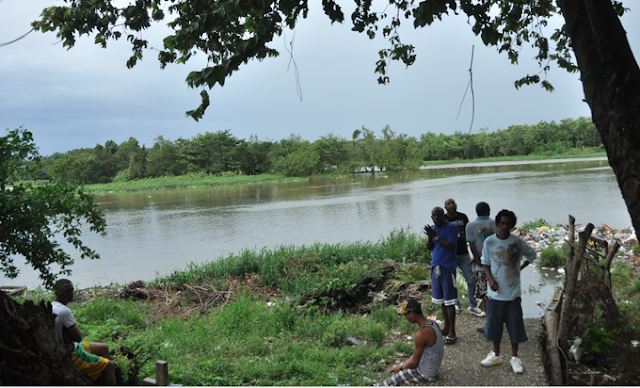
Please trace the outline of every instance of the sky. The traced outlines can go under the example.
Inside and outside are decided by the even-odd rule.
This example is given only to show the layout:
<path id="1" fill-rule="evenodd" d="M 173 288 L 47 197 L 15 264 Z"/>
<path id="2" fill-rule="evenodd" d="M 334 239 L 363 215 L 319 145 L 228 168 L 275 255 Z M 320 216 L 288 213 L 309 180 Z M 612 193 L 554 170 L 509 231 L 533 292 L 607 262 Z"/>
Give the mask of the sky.
<path id="1" fill-rule="evenodd" d="M 308 18 L 269 45 L 282 53 L 279 57 L 250 62 L 230 77 L 222 88 L 218 86 L 209 91 L 211 103 L 203 119 L 197 122 L 183 113 L 200 104 L 199 90 L 189 89 L 184 80 L 189 72 L 203 68 L 206 62 L 202 52 L 184 65 L 169 65 L 161 71 L 155 50 L 147 49 L 143 60 L 131 70 L 125 67 L 131 49 L 125 39 L 109 43 L 105 50 L 93 43 L 93 37 L 81 36 L 72 49 L 67 50 L 53 33 L 33 32 L 17 42 L 0 48 L 0 127 L 10 129 L 22 127 L 32 132 L 41 155 L 93 147 L 112 139 L 119 144 L 133 137 L 150 148 L 159 134 L 169 141 L 229 129 L 232 135 L 244 140 L 255 134 L 260 140 L 276 141 L 294 134 L 312 142 L 330 133 L 349 139 L 354 130 L 364 126 L 381 136 L 381 129 L 388 124 L 394 132 L 418 137 L 427 132 L 452 134 L 456 131 L 476 133 L 483 127 L 493 131 L 515 125 L 528 125 L 590 115 L 578 75 L 553 67 L 546 77 L 557 89 L 550 94 L 537 85 L 515 89 L 513 82 L 523 76 L 540 72 L 532 49 L 524 48 L 517 66 L 473 34 L 464 16 L 450 16 L 426 28 L 414 30 L 410 23 L 400 31 L 403 42 L 416 46 L 417 62 L 409 68 L 398 62 L 390 64 L 390 85 L 379 85 L 374 71 L 379 49 L 389 47 L 381 37 L 372 41 L 365 35 L 350 31 L 351 2 L 341 1 L 346 15 L 346 24 L 332 24 L 323 13 L 319 1 L 312 1 Z M 52 0 L 0 0 L 0 44 L 14 40 L 31 29 L 30 25 L 45 7 L 63 4 Z M 640 6 L 626 1 L 631 10 L 621 19 L 637 60 L 640 52 Z M 163 22 L 142 33 L 152 47 L 162 48 L 162 39 L 170 31 Z M 475 116 L 472 124 L 472 102 L 470 91 L 462 102 L 469 79 L 472 46 Z M 287 48 L 292 40 L 297 76 Z"/>

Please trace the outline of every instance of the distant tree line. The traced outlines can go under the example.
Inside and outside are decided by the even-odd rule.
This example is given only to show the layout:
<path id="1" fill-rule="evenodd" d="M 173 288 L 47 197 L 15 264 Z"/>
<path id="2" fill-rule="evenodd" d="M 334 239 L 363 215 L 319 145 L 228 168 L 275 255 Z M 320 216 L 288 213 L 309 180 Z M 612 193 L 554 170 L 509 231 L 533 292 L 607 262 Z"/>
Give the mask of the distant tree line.
<path id="1" fill-rule="evenodd" d="M 79 178 L 86 183 L 105 183 L 155 177 L 191 174 L 223 175 L 236 174 L 254 175 L 266 173 L 278 173 L 287 176 L 308 176 L 319 173 L 335 171 L 341 172 L 370 171 L 381 168 L 388 171 L 415 170 L 425 161 L 471 159 L 500 156 L 576 154 L 603 150 L 600 136 L 591 120 L 583 117 L 576 120 L 566 119 L 558 123 L 541 122 L 535 125 L 513 125 L 506 129 L 489 132 L 486 127 L 473 134 L 457 132 L 452 135 L 426 133 L 417 138 L 395 133 L 388 125 L 382 128 L 380 137 L 366 127 L 354 131 L 348 139 L 330 133 L 313 142 L 307 141 L 294 134 L 279 141 L 261 141 L 254 135 L 247 140 L 235 138 L 229 130 L 200 134 L 190 139 L 168 140 L 159 135 L 151 148 L 147 148 L 132 137 L 119 145 L 111 140 L 91 148 L 77 149 L 45 157 L 40 177 L 45 179 L 56 170 L 64 171 L 70 179 Z"/>

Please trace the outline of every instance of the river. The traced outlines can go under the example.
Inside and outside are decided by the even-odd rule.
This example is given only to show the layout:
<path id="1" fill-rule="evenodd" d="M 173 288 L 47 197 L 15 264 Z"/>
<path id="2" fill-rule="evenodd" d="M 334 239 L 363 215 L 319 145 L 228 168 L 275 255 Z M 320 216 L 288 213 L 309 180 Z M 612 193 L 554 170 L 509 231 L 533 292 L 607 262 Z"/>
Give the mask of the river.
<path id="1" fill-rule="evenodd" d="M 555 224 L 566 224 L 570 213 L 579 224 L 609 225 L 617 228 L 631 226 L 631 221 L 611 169 L 605 159 L 584 161 L 528 162 L 524 164 L 455 165 L 433 166 L 416 172 L 380 174 L 367 174 L 338 178 L 313 178 L 308 181 L 201 187 L 190 187 L 128 193 L 113 193 L 96 196 L 96 203 L 104 211 L 108 225 L 106 238 L 88 232 L 82 236 L 82 241 L 101 255 L 100 261 L 81 260 L 78 253 L 68 245 L 62 245 L 76 260 L 71 278 L 79 288 L 114 283 L 125 284 L 137 280 L 151 281 L 156 274 L 165 275 L 185 268 L 190 262 L 201 263 L 247 249 L 273 248 L 279 245 L 308 245 L 315 242 L 330 243 L 378 240 L 393 230 L 403 228 L 418 232 L 430 219 L 431 208 L 442 205 L 447 197 L 456 199 L 459 211 L 474 219 L 476 202 L 489 202 L 494 216 L 502 208 L 513 210 L 518 217 L 518 224 L 540 218 Z M 559 282 L 556 271 L 546 272 L 534 266 L 523 271 L 523 288 L 528 308 L 524 314 L 531 316 L 542 310 L 535 304 L 549 299 L 550 291 Z M 34 287 L 41 284 L 34 271 L 21 265 L 22 273 L 16 280 L 3 279 L 2 284 Z"/>

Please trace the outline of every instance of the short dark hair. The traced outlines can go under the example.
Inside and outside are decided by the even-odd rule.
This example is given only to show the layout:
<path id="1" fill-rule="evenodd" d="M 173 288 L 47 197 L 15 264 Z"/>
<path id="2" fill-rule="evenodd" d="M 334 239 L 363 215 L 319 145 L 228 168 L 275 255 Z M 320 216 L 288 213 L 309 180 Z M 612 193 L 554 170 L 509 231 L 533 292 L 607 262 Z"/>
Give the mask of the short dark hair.
<path id="1" fill-rule="evenodd" d="M 515 213 L 509 210 L 503 209 L 496 216 L 495 221 L 496 225 L 499 224 L 501 217 L 506 217 L 511 218 L 513 223 L 511 227 L 515 227 L 517 220 Z"/>
<path id="2" fill-rule="evenodd" d="M 53 290 L 56 295 L 62 292 L 65 286 L 72 283 L 70 280 L 66 279 L 58 279 L 54 284 Z"/>
<path id="3" fill-rule="evenodd" d="M 478 216 L 488 216 L 490 213 L 490 208 L 488 203 L 484 202 L 479 202 L 476 206 L 476 212 Z"/>

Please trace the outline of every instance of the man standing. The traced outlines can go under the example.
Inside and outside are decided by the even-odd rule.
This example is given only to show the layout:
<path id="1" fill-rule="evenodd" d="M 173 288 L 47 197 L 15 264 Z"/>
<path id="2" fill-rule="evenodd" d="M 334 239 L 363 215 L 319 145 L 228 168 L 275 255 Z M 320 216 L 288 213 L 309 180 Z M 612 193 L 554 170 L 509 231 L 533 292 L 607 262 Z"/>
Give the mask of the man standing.
<path id="1" fill-rule="evenodd" d="M 456 260 L 456 264 L 461 270 L 467 285 L 468 295 L 470 304 L 469 311 L 474 315 L 481 317 L 485 316 L 484 312 L 477 308 L 477 301 L 474 297 L 473 280 L 473 275 L 471 269 L 470 258 L 467 247 L 466 231 L 466 227 L 469 222 L 468 217 L 463 213 L 457 212 L 457 204 L 451 197 L 445 201 L 445 208 L 447 212 L 444 219 L 454 224 L 457 228 L 458 233 L 457 237 Z M 460 313 L 460 304 L 455 305 L 456 313 Z"/>
<path id="2" fill-rule="evenodd" d="M 474 298 L 477 300 L 484 300 L 484 305 L 486 310 L 486 304 L 487 286 L 486 275 L 482 266 L 481 261 L 482 252 L 485 240 L 490 236 L 496 233 L 496 228 L 495 221 L 489 217 L 490 213 L 490 206 L 485 202 L 479 202 L 476 206 L 476 212 L 478 217 L 473 221 L 469 222 L 466 227 L 466 234 L 470 249 L 472 253 L 472 258 L 471 263 L 473 274 L 473 280 Z M 483 326 L 476 329 L 484 334 L 485 327 Z"/>
<path id="3" fill-rule="evenodd" d="M 515 227 L 517 219 L 513 211 L 501 210 L 496 217 L 497 234 L 488 237 L 485 241 L 481 259 L 489 284 L 488 294 L 490 298 L 487 307 L 487 319 L 485 333 L 485 337 L 493 343 L 493 349 L 481 363 L 484 367 L 501 364 L 500 351 L 500 344 L 502 336 L 503 324 L 506 324 L 511 344 L 512 352 L 511 365 L 514 373 L 523 373 L 523 365 L 521 359 L 517 357 L 518 345 L 528 340 L 525 330 L 521 305 L 520 272 L 536 258 L 536 252 L 523 240 L 509 233 Z M 520 265 L 522 255 L 527 259 Z"/>
<path id="4" fill-rule="evenodd" d="M 419 303 L 415 298 L 410 298 L 400 303 L 396 313 L 404 316 L 410 323 L 417 324 L 419 328 L 415 336 L 415 346 L 413 355 L 406 361 L 396 365 L 388 372 L 393 374 L 383 381 L 381 385 L 388 386 L 394 386 L 408 384 L 419 384 L 434 381 L 440 370 L 444 352 L 443 336 L 438 326 L 435 322 L 424 317 Z"/>
<path id="5" fill-rule="evenodd" d="M 455 328 L 455 316 L 456 318 L 455 306 L 458 302 L 456 283 L 455 277 L 456 271 L 455 253 L 457 236 L 458 233 L 455 225 L 445 220 L 444 215 L 444 210 L 439 207 L 435 207 L 431 213 L 431 217 L 434 223 L 432 226 L 426 225 L 423 229 L 429 238 L 426 245 L 428 250 L 432 250 L 431 274 L 432 288 L 432 303 L 442 305 L 442 309 L 444 318 L 444 327 L 442 332 L 446 337 L 444 341 L 445 344 L 454 344 L 457 339 Z"/>
<path id="6" fill-rule="evenodd" d="M 73 313 L 66 305 L 73 300 L 74 294 L 74 288 L 72 282 L 66 279 L 60 279 L 55 282 L 54 289 L 56 299 L 52 303 L 52 312 L 56 315 L 55 322 L 55 326 L 69 350 L 73 351 L 72 358 L 75 368 L 87 374 L 91 380 L 101 385 L 116 385 L 115 372 L 115 365 L 109 359 L 109 349 L 107 344 L 95 342 L 91 343 L 82 340 L 83 336 L 77 325 Z"/>

